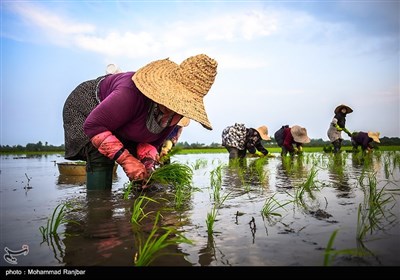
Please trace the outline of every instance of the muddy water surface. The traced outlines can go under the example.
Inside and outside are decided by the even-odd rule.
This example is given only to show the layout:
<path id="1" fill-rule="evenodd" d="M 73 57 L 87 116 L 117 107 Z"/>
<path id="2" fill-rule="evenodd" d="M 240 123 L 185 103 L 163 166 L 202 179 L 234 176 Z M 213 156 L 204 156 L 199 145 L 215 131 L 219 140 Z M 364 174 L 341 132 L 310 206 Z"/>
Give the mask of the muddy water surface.
<path id="1" fill-rule="evenodd" d="M 189 165 L 193 170 L 193 193 L 180 209 L 174 209 L 174 189 L 169 187 L 157 192 L 146 194 L 158 203 L 148 203 L 144 211 L 150 214 L 137 225 L 131 223 L 132 207 L 138 194 L 134 193 L 124 200 L 124 189 L 127 179 L 122 169 L 118 167 L 111 192 L 96 191 L 86 192 L 85 177 L 64 177 L 59 174 L 56 163 L 65 161 L 58 155 L 27 157 L 23 156 L 1 156 L 0 190 L 1 200 L 1 248 L 17 251 L 29 246 L 29 253 L 15 256 L 15 266 L 133 266 L 139 244 L 144 242 L 152 230 L 156 211 L 160 211 L 162 225 L 172 227 L 189 239 L 192 243 L 171 245 L 164 250 L 165 255 L 156 258 L 150 265 L 169 266 L 324 266 L 324 252 L 333 233 L 338 230 L 332 246 L 337 254 L 330 258 L 328 264 L 336 266 L 400 266 L 399 186 L 400 174 L 399 153 L 383 152 L 374 154 L 366 159 L 352 154 L 333 155 L 318 153 L 311 153 L 299 158 L 283 160 L 279 154 L 260 163 L 259 159 L 249 158 L 243 168 L 228 165 L 227 154 L 174 155 L 173 161 Z M 61 225 L 56 236 L 44 240 L 38 227 L 45 226 L 56 206 L 67 202 L 72 206 L 66 217 L 70 221 Z M 367 212 L 371 207 L 370 197 L 375 185 L 382 196 L 377 201 L 383 211 Z M 212 212 L 214 207 L 218 207 L 212 235 L 207 230 L 207 214 Z M 275 202 L 275 215 L 262 214 L 262 209 L 272 196 Z M 359 231 L 370 225 L 372 220 L 374 224 L 361 238 L 357 238 Z M 217 177 L 222 185 L 219 194 L 221 203 L 217 204 Z M 359 210 L 370 218 L 360 222 Z M 3 257 L 0 264 L 9 266 L 10 259 Z M 310 185 L 310 191 L 298 192 L 305 184 Z"/>

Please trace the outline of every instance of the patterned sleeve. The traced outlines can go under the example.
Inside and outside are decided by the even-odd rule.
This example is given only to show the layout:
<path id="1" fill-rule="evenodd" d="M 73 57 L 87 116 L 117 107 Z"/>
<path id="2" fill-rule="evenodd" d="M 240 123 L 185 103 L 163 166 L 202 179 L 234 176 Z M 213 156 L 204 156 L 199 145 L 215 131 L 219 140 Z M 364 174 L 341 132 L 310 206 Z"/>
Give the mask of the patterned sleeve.
<path id="1" fill-rule="evenodd" d="M 228 146 L 237 148 L 241 150 L 245 149 L 246 128 L 243 124 L 239 124 L 237 122 L 234 126 L 229 126 L 223 130 L 222 135 L 222 145 L 224 146 Z"/>
<path id="2" fill-rule="evenodd" d="M 246 143 L 246 147 L 249 152 L 253 154 L 256 153 L 257 150 L 261 152 L 265 155 L 269 153 L 268 152 L 264 147 L 261 142 L 261 138 L 259 134 L 255 129 L 251 128 L 247 131 L 247 134 L 246 139 L 247 139 Z"/>

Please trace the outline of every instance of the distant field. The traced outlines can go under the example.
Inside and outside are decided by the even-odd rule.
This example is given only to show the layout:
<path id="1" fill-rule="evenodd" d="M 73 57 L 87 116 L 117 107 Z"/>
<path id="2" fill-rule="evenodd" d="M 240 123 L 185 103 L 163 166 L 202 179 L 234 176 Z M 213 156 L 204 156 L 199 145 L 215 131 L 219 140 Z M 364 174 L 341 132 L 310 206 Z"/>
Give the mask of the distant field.
<path id="1" fill-rule="evenodd" d="M 198 149 L 183 149 L 179 150 L 176 154 L 192 154 L 211 153 L 227 153 L 227 150 L 224 148 L 200 148 Z M 400 146 L 378 146 L 378 149 L 382 151 L 400 151 Z M 323 152 L 323 147 L 303 147 L 303 151 L 306 152 Z M 281 152 L 281 148 L 277 147 L 267 147 L 268 151 L 271 153 L 279 153 Z M 349 150 L 349 151 L 353 148 L 349 146 L 346 146 L 342 147 L 343 152 L 344 151 Z"/>
<path id="2" fill-rule="evenodd" d="M 186 154 L 219 153 L 227 153 L 227 150 L 224 148 L 204 148 L 182 149 L 177 148 L 174 154 Z M 37 155 L 46 154 L 59 154 L 63 155 L 65 152 L 55 151 L 39 151 L 35 152 L 31 151 L 17 151 L 9 152 L 1 151 L 0 154 L 6 155 L 15 154 Z M 400 151 L 400 146 L 378 146 L 377 150 L 378 149 L 382 151 Z M 323 147 L 303 147 L 303 152 L 323 152 Z M 266 147 L 270 153 L 280 153 L 282 148 L 276 147 Z M 342 146 L 342 152 L 347 150 L 349 151 L 353 148 L 350 146 Z"/>

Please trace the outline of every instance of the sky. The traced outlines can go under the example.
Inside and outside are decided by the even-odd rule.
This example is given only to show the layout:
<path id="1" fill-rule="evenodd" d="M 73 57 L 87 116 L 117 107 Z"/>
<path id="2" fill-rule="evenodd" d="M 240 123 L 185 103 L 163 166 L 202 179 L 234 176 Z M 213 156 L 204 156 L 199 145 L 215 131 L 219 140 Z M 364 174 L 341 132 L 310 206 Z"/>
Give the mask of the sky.
<path id="1" fill-rule="evenodd" d="M 221 142 L 221 133 L 224 128 L 237 122 L 253 128 L 266 125 L 271 136 L 284 124 L 306 127 L 310 138 L 328 140 L 327 133 L 336 105 L 345 104 L 355 110 L 345 118 L 349 131 L 379 131 L 382 137 L 400 137 L 400 95 L 399 91 L 400 1 L 350 1 L 107 1 L 35 1 L 1 0 L 1 108 L 0 145 L 23 145 L 40 142 L 58 146 L 64 143 L 62 111 L 65 100 L 73 89 L 82 82 L 104 75 L 108 64 L 113 63 L 124 71 L 134 71 L 154 60 L 168 58 L 179 64 L 188 57 L 203 53 L 218 61 L 218 73 L 211 89 L 204 99 L 205 107 L 214 130 L 209 131 L 193 121 L 183 131 L 180 142 L 211 144 Z"/>

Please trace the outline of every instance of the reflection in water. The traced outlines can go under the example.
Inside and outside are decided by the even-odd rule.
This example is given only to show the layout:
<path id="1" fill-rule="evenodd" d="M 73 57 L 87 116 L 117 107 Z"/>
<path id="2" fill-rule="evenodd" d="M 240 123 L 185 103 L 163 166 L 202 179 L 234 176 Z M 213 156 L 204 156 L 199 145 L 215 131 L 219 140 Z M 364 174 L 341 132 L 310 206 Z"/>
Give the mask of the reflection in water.
<path id="1" fill-rule="evenodd" d="M 166 252 L 180 255 L 164 255 L 156 259 L 151 265 L 169 266 L 192 265 L 274 266 L 279 265 L 322 265 L 324 256 L 321 248 L 325 248 L 333 231 L 341 228 L 333 245 L 337 252 L 356 247 L 356 234 L 359 227 L 357 206 L 361 204 L 363 210 L 374 209 L 363 204 L 367 191 L 376 186 L 377 192 L 385 188 L 395 199 L 392 211 L 396 216 L 396 221 L 382 231 L 382 227 L 372 233 L 368 231 L 362 240 L 371 252 L 378 257 L 366 256 L 338 255 L 333 265 L 354 266 L 375 265 L 396 266 L 400 265 L 399 252 L 400 245 L 398 216 L 399 210 L 398 198 L 399 178 L 399 151 L 394 156 L 383 152 L 381 160 L 374 151 L 372 158 L 342 153 L 335 163 L 333 156 L 317 153 L 304 156 L 304 167 L 296 157 L 285 162 L 279 156 L 268 160 L 266 167 L 270 187 L 280 186 L 261 193 L 252 185 L 249 193 L 244 192 L 247 178 L 243 177 L 244 184 L 237 170 L 226 168 L 223 179 L 230 191 L 243 194 L 225 200 L 218 214 L 216 225 L 221 232 L 213 235 L 208 241 L 205 218 L 212 205 L 209 170 L 213 167 L 204 166 L 197 171 L 193 183 L 202 190 L 192 193 L 190 210 L 164 210 L 168 207 L 173 208 L 173 203 L 166 204 L 159 198 L 167 196 L 162 191 L 151 196 L 161 202 L 145 209 L 145 212 L 162 210 L 162 225 L 173 225 L 184 235 L 194 241 L 193 245 L 182 244 L 169 247 Z M 71 266 L 104 265 L 133 266 L 133 259 L 137 250 L 135 235 L 138 231 L 146 241 L 155 219 L 151 217 L 134 230 L 130 221 L 131 210 L 135 196 L 130 196 L 128 200 L 124 200 L 122 191 L 126 176 L 121 169 L 121 180 L 113 186 L 113 191 L 106 196 L 86 194 L 86 188 L 67 184 L 57 184 L 57 167 L 50 161 L 56 158 L 13 159 L 10 155 L 8 160 L 2 157 L 1 190 L 2 200 L 0 204 L 1 212 L 2 244 L 11 248 L 20 248 L 22 244 L 28 244 L 30 253 L 19 260 L 19 265 L 67 265 Z M 278 212 L 282 215 L 275 224 L 266 223 L 264 231 L 261 210 L 266 200 L 276 193 L 276 199 L 281 202 L 292 200 L 298 186 L 305 182 L 314 167 L 318 170 L 318 177 L 313 181 L 325 183 L 330 186 L 314 192 L 316 198 L 323 207 L 309 211 L 299 211 L 298 205 L 291 204 Z M 38 228 L 43 225 L 59 202 L 76 200 L 76 210 L 65 217 L 77 221 L 79 225 L 69 223 L 60 227 L 60 239 L 49 240 L 49 248 L 42 240 Z M 210 162 L 219 161 L 227 164 L 226 154 L 205 156 Z M 195 161 L 199 156 L 178 156 L 179 162 Z M 25 172 L 31 179 L 30 183 L 33 187 L 26 197 L 24 187 L 28 181 Z M 257 231 L 252 231 L 253 223 L 248 224 L 253 216 L 257 225 Z M 344 194 L 352 194 L 351 198 L 345 199 L 337 198 Z M 390 176 L 385 178 L 385 170 L 383 165 L 387 166 Z M 173 218 L 180 215 L 189 221 Z M 165 193 L 174 194 L 169 188 Z M 340 182 L 334 188 L 332 182 Z M 380 164 L 379 172 L 373 173 Z M 386 218 L 388 211 L 382 211 Z M 359 184 L 362 179 L 365 185 Z"/>
<path id="2" fill-rule="evenodd" d="M 200 249 L 198 255 L 200 256 L 199 257 L 198 261 L 201 266 L 207 266 L 211 265 L 212 262 L 216 262 L 217 261 L 216 256 L 215 243 L 214 238 L 212 234 L 209 234 L 208 237 L 207 241 L 206 246 Z"/>
<path id="3" fill-rule="evenodd" d="M 128 214 L 128 205 L 122 205 L 120 209 L 109 189 L 104 191 L 87 191 L 86 197 L 83 208 L 79 210 L 82 217 L 78 217 L 79 226 L 73 223 L 69 223 L 66 227 L 66 238 L 63 240 L 66 247 L 64 262 L 68 265 L 133 265 L 132 257 L 134 253 L 133 248 L 129 241 L 132 234 Z"/>
<path id="4" fill-rule="evenodd" d="M 137 245 L 147 239 L 153 227 L 154 220 L 153 214 L 143 220 L 142 224 L 133 227 L 131 220 L 131 209 L 133 204 L 133 200 L 124 200 L 122 193 L 114 193 L 110 190 L 102 190 L 100 191 L 87 191 L 85 200 L 81 202 L 84 205 L 70 219 L 78 222 L 78 224 L 71 222 L 66 225 L 64 244 L 65 244 L 65 255 L 63 260 L 66 265 L 83 265 L 94 266 L 103 265 L 112 266 L 116 265 L 121 266 L 134 266 L 134 257 L 137 251 Z M 149 265 L 188 265 L 182 254 L 178 254 L 179 250 L 177 245 L 172 245 L 162 250 L 164 254 L 172 255 L 166 263 L 165 259 L 161 264 L 158 263 L 157 258 Z M 173 221 L 178 222 L 175 216 L 169 209 L 164 208 L 163 200 L 155 198 L 160 203 L 154 203 L 144 210 L 147 213 L 154 213 L 161 210 L 163 219 L 161 226 L 165 226 L 165 222 L 169 224 Z"/>
<path id="5" fill-rule="evenodd" d="M 85 184 L 86 182 L 86 176 L 77 176 L 63 175 L 59 175 L 58 180 L 58 185 L 75 185 L 81 186 Z"/>
<path id="6" fill-rule="evenodd" d="M 222 185 L 229 188 L 229 190 L 235 192 L 230 195 L 238 196 L 242 194 L 250 191 L 253 187 L 257 186 L 261 186 L 267 189 L 269 182 L 268 175 L 264 167 L 268 164 L 268 157 L 260 157 L 262 158 L 252 159 L 248 161 L 245 159 L 233 159 L 229 160 L 229 164 L 223 166 L 223 180 Z"/>
<path id="7" fill-rule="evenodd" d="M 82 176 L 80 175 L 74 176 L 76 175 L 65 175 L 61 174 L 58 176 L 58 180 L 57 184 L 60 185 L 68 185 L 81 186 L 86 184 L 86 175 Z M 113 175 L 113 180 L 112 178 L 113 183 L 118 182 L 119 178 L 116 172 Z"/>
<path id="8" fill-rule="evenodd" d="M 54 259 L 58 261 L 59 264 L 63 263 L 63 259 L 65 254 L 65 247 L 58 234 L 49 234 L 48 237 L 40 244 L 46 243 L 52 251 L 54 256 Z"/>
<path id="9" fill-rule="evenodd" d="M 290 189 L 294 187 L 306 177 L 307 177 L 308 171 L 304 164 L 303 156 L 289 157 L 291 156 L 283 156 L 281 159 L 281 164 L 278 164 L 276 168 L 277 169 L 276 182 L 276 186 L 281 188 Z"/>
<path id="10" fill-rule="evenodd" d="M 367 154 L 359 153 L 353 153 L 352 156 L 352 165 L 354 169 L 359 170 L 362 172 L 365 171 L 372 171 L 377 172 L 380 170 L 381 166 L 381 159 L 378 152 L 374 154 L 372 153 L 365 153 Z"/>
<path id="11" fill-rule="evenodd" d="M 224 176 L 223 177 L 222 185 L 229 188 L 229 189 L 233 191 L 236 190 L 240 193 L 242 193 L 243 189 L 244 184 L 245 186 L 245 176 L 244 169 L 238 166 L 235 166 L 231 165 L 229 166 L 224 166 L 223 171 Z"/>
<path id="12" fill-rule="evenodd" d="M 350 183 L 350 179 L 348 175 L 345 171 L 346 161 L 347 156 L 345 156 L 341 153 L 337 153 L 331 156 L 334 157 L 329 159 L 328 168 L 328 176 L 333 186 L 337 191 L 337 197 L 342 198 L 347 198 L 351 197 L 352 189 Z"/>

